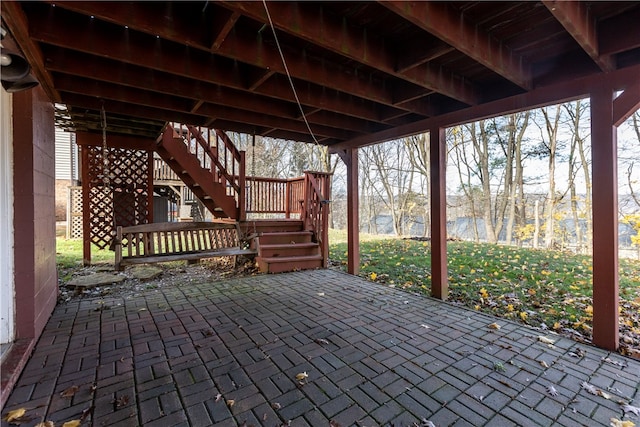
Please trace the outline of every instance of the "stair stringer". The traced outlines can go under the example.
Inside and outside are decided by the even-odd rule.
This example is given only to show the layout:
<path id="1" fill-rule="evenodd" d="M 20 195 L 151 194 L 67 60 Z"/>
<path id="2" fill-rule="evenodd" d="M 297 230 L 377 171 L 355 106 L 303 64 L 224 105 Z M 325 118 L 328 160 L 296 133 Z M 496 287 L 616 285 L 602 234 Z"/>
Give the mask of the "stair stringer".
<path id="1" fill-rule="evenodd" d="M 158 142 L 156 150 L 160 156 L 167 164 L 202 202 L 207 209 L 216 217 L 226 217 L 238 220 L 239 210 L 235 198 L 227 194 L 224 186 L 216 181 L 212 172 L 202 167 L 197 157 L 189 152 L 181 137 L 175 135 L 172 129 L 167 127 Z"/>

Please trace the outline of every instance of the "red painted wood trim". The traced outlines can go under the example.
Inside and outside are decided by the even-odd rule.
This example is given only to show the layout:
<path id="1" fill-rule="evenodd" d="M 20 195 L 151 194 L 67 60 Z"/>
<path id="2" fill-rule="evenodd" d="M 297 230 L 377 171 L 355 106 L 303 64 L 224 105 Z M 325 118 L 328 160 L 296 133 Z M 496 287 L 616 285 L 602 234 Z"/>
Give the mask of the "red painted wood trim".
<path id="1" fill-rule="evenodd" d="M 431 293 L 433 297 L 446 300 L 448 296 L 447 250 L 446 209 L 446 160 L 447 154 L 445 128 L 435 128 L 430 131 L 431 182 L 431 211 L 432 215 L 431 230 L 431 245 L 432 279 Z"/>
<path id="2" fill-rule="evenodd" d="M 618 251 L 618 191 L 617 168 L 617 129 L 613 124 L 613 88 L 605 86 L 595 88 L 591 95 L 591 129 L 592 151 L 592 168 L 594 177 L 592 190 L 593 194 L 593 342 L 596 346 L 610 350 L 616 350 L 619 344 L 618 306 L 619 302 Z"/>

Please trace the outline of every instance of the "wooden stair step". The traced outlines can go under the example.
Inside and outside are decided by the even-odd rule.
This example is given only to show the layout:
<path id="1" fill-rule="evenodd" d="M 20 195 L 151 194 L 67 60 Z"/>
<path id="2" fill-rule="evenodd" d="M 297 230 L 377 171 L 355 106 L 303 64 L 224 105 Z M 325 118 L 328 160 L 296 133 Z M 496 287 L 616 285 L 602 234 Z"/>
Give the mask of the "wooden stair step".
<path id="1" fill-rule="evenodd" d="M 283 257 L 269 257 L 265 258 L 261 257 L 256 257 L 256 261 L 260 270 L 263 272 L 272 273 L 277 273 L 300 270 L 313 269 L 322 267 L 322 255 L 318 254 L 316 255 Z"/>
<path id="2" fill-rule="evenodd" d="M 297 231 L 293 232 L 264 232 L 258 237 L 258 241 L 260 245 L 269 244 L 277 244 L 306 243 L 311 242 L 312 234 L 314 234 L 310 231 Z"/>
<path id="3" fill-rule="evenodd" d="M 260 257 L 266 258 L 300 256 L 307 256 L 319 254 L 319 244 L 315 242 L 307 242 L 303 243 L 275 244 L 260 244 L 259 249 Z"/>

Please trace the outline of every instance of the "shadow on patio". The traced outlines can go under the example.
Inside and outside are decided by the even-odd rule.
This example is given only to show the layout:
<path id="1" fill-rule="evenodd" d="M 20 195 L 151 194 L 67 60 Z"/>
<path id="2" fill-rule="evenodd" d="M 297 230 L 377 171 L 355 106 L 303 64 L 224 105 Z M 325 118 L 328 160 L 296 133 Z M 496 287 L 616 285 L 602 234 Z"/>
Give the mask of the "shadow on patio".
<path id="1" fill-rule="evenodd" d="M 332 426 L 565 425 L 609 425 L 611 418 L 640 421 L 639 415 L 619 402 L 640 406 L 640 362 L 499 319 L 500 330 L 488 328 L 497 318 L 379 285 L 330 269 L 274 275 L 266 275 L 149 289 L 137 295 L 77 299 L 58 305 L 3 412 L 26 407 L 24 426 L 51 419 L 57 427 L 68 420 L 83 419 L 83 425 L 136 426 L 210 425 L 227 426 Z M 540 341 L 540 335 L 553 340 L 554 345 Z"/>

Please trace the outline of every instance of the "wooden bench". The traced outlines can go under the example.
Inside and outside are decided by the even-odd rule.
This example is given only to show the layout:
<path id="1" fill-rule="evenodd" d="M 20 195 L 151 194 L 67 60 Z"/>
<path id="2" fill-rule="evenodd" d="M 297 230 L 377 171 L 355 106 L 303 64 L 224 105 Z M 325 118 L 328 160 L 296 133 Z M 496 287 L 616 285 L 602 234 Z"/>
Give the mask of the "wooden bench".
<path id="1" fill-rule="evenodd" d="M 115 251 L 115 270 L 122 270 L 125 265 L 183 260 L 190 261 L 221 256 L 256 255 L 256 250 L 242 248 L 240 238 L 241 234 L 239 226 L 236 222 L 226 221 L 210 222 L 154 223 L 126 227 L 118 226 L 116 230 Z"/>

